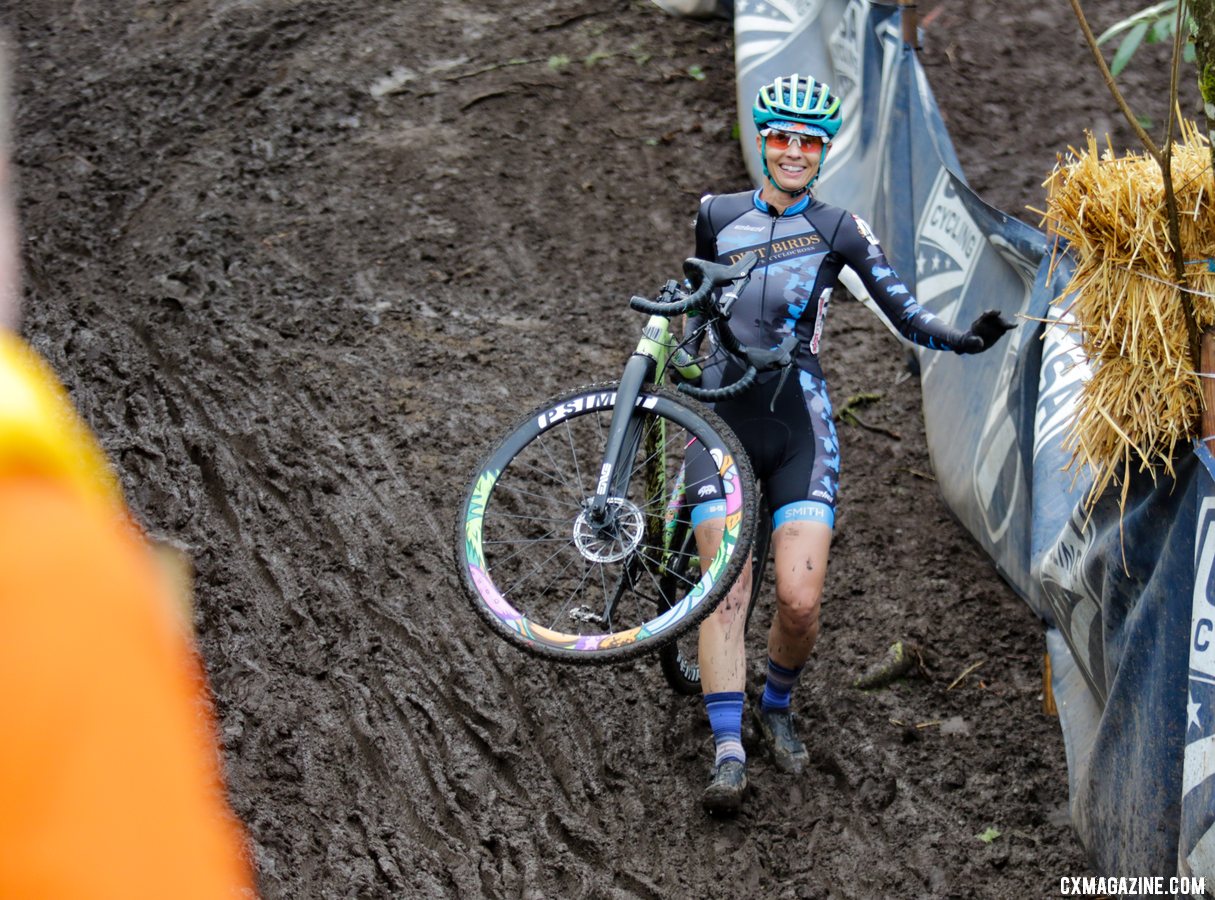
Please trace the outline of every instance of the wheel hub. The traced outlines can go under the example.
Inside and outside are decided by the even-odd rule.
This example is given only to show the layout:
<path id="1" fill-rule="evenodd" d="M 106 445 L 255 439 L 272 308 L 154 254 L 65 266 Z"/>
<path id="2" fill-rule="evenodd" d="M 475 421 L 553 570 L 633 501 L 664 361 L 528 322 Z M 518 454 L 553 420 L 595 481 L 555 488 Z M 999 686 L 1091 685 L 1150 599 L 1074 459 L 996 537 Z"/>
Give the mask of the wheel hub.
<path id="1" fill-rule="evenodd" d="M 641 542 L 644 528 L 643 516 L 639 508 L 626 498 L 609 498 L 602 523 L 592 522 L 588 508 L 584 508 L 575 520 L 573 532 L 574 541 L 579 551 L 587 560 L 597 563 L 607 563 L 618 562 L 633 553 Z"/>

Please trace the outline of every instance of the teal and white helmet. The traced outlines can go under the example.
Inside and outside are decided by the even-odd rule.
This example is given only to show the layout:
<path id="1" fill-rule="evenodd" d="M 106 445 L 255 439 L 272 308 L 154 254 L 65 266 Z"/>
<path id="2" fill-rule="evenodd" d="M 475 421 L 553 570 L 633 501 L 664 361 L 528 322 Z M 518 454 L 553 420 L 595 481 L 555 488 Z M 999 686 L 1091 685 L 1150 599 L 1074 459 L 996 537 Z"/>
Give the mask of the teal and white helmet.
<path id="1" fill-rule="evenodd" d="M 835 137 L 842 124 L 840 99 L 832 95 L 828 86 L 808 76 L 794 75 L 778 77 L 775 81 L 759 88 L 752 111 L 757 130 L 774 127 L 780 130 L 801 131 L 819 136 L 828 141 Z M 785 125 L 800 126 L 786 129 Z"/>
<path id="2" fill-rule="evenodd" d="M 830 142 L 842 127 L 841 101 L 831 93 L 827 85 L 812 78 L 795 73 L 788 76 L 782 76 L 759 89 L 753 107 L 753 117 L 758 133 L 766 140 L 771 131 L 797 133 L 820 137 L 824 142 L 819 161 L 819 170 L 805 187 L 794 191 L 785 190 L 771 175 L 766 158 L 761 150 L 761 163 L 764 175 L 776 189 L 794 196 L 802 194 L 817 181 Z"/>

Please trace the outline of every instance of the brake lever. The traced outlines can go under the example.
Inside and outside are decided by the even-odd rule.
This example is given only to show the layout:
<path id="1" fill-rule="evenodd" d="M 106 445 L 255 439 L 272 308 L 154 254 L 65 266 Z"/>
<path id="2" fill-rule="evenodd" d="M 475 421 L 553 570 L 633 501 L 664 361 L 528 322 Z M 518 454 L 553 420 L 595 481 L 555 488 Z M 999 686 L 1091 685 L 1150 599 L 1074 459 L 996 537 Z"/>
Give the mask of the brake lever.
<path id="1" fill-rule="evenodd" d="M 730 291 L 723 294 L 718 303 L 719 314 L 723 318 L 729 318 L 731 308 L 738 299 L 738 291 Z"/>
<path id="2" fill-rule="evenodd" d="M 728 319 L 733 305 L 738 300 L 741 293 L 746 287 L 750 280 L 751 276 L 749 271 L 745 276 L 733 283 L 733 287 L 728 291 L 724 292 L 718 302 L 719 313 L 724 318 Z"/>
<path id="3" fill-rule="evenodd" d="M 770 404 L 770 412 L 775 412 L 775 400 L 780 394 L 791 370 L 794 366 L 794 360 L 799 344 L 798 338 L 790 333 L 775 349 L 764 351 L 748 351 L 747 360 L 749 364 L 763 371 L 769 371 L 780 368 L 781 372 L 777 385 Z"/>
<path id="4" fill-rule="evenodd" d="M 784 385 L 790 372 L 793 367 L 791 362 L 782 366 L 781 374 L 778 380 L 777 386 L 770 403 L 770 412 L 775 413 L 775 400 L 781 393 Z"/>

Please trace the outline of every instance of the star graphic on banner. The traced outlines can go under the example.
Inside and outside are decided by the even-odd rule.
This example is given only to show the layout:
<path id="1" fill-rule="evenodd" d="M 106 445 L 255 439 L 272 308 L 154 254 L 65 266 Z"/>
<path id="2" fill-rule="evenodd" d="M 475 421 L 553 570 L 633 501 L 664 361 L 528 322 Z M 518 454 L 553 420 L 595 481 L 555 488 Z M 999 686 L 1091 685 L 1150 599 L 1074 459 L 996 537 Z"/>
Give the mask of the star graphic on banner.
<path id="1" fill-rule="evenodd" d="M 917 270 L 917 275 L 923 274 L 925 270 L 927 262 L 925 257 L 922 253 L 917 256 L 916 262 Z"/>
<path id="2" fill-rule="evenodd" d="M 941 264 L 941 260 L 940 255 L 934 254 L 932 262 L 932 267 L 934 271 L 938 270 Z"/>
<path id="3" fill-rule="evenodd" d="M 1192 726 L 1201 726 L 1198 714 L 1203 704 L 1194 702 L 1192 695 L 1190 693 L 1187 705 L 1187 727 Z"/>

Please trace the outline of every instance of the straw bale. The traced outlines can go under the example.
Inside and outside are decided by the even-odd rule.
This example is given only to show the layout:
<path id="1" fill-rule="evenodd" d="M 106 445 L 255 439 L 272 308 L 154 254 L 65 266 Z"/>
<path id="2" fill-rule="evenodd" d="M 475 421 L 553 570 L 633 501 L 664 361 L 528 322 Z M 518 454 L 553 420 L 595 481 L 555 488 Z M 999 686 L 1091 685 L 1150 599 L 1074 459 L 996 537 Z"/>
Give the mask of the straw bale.
<path id="1" fill-rule="evenodd" d="M 1187 266 L 1185 291 L 1176 286 L 1161 169 L 1153 158 L 1138 153 L 1117 157 L 1109 147 L 1101 154 L 1092 133 L 1083 152 L 1071 147 L 1045 183 L 1049 193 L 1044 222 L 1068 242 L 1078 265 L 1063 294 L 1052 302 L 1070 311 L 1093 376 L 1084 384 L 1065 446 L 1072 454 L 1071 469 L 1089 468 L 1095 480 L 1087 499 L 1090 504 L 1111 484 L 1122 483 L 1124 501 L 1126 476 L 1133 471 L 1173 473 L 1172 458 L 1177 446 L 1197 437 L 1202 406 L 1201 385 L 1187 330 L 1185 304 L 1189 304 L 1199 328 L 1215 324 L 1215 194 L 1208 141 L 1187 121 L 1172 156 L 1173 183 L 1179 211 L 1179 235 Z"/>

